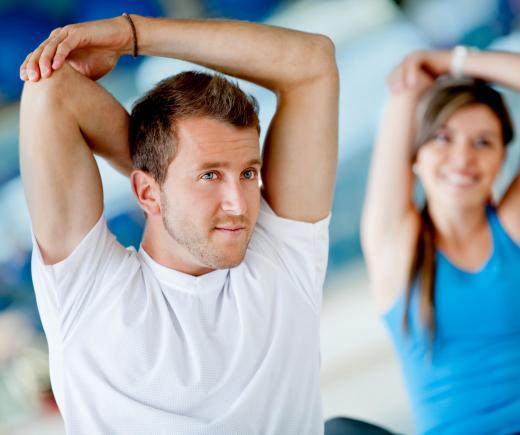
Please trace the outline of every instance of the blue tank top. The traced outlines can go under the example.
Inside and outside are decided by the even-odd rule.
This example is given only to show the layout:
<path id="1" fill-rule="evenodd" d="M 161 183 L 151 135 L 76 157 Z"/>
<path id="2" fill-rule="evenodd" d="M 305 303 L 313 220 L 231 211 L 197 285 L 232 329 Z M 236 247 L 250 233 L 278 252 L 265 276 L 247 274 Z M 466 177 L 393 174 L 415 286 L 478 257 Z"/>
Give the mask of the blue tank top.
<path id="1" fill-rule="evenodd" d="M 414 423 L 417 432 L 422 434 L 487 435 L 520 433 L 520 246 L 510 238 L 499 221 L 495 209 L 488 206 L 487 217 L 493 240 L 493 250 L 491 256 L 479 271 L 469 272 L 461 270 L 448 260 L 439 250 L 436 254 L 437 262 L 435 296 L 436 336 L 432 343 L 426 328 L 421 321 L 418 309 L 419 301 L 417 281 L 413 288 L 410 309 L 409 334 L 404 333 L 402 326 L 404 306 L 404 295 L 400 296 L 394 305 L 384 316 L 398 354 L 412 406 Z"/>

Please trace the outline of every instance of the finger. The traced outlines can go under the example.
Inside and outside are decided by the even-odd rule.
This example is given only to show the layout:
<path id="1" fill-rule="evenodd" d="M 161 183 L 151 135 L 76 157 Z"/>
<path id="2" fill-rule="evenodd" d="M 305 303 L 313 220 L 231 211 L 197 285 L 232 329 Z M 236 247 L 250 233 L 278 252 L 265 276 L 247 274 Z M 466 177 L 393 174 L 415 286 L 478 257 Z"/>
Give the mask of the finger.
<path id="1" fill-rule="evenodd" d="M 54 55 L 57 46 L 61 41 L 64 38 L 63 33 L 61 28 L 55 28 L 51 33 L 49 37 L 41 54 L 39 61 L 39 65 L 42 77 L 49 77 L 52 71 L 51 65 Z"/>
<path id="2" fill-rule="evenodd" d="M 417 81 L 417 70 L 418 68 L 415 59 L 410 59 L 406 66 L 406 70 L 404 80 L 404 85 L 408 88 L 414 87 Z"/>
<path id="3" fill-rule="evenodd" d="M 27 81 L 29 78 L 27 72 L 27 65 L 30 58 L 32 54 L 32 52 L 30 52 L 26 57 L 20 67 L 20 78 L 25 81 Z"/>
<path id="4" fill-rule="evenodd" d="M 76 30 L 72 27 L 67 26 L 63 29 L 64 37 L 58 44 L 55 51 L 54 56 L 52 63 L 52 69 L 55 70 L 61 68 L 64 63 L 70 52 L 77 48 L 80 38 L 79 38 Z"/>
<path id="5" fill-rule="evenodd" d="M 56 51 L 57 47 L 60 42 L 60 40 L 57 36 L 48 41 L 43 50 L 40 57 L 39 62 L 39 66 L 41 73 L 42 77 L 49 77 L 52 72 L 51 64 L 52 64 Z"/>
<path id="6" fill-rule="evenodd" d="M 45 41 L 37 49 L 32 52 L 30 57 L 27 63 L 27 69 L 26 67 L 28 77 L 30 81 L 38 81 L 41 76 L 39 66 L 39 60 L 42 52 L 45 46 Z"/>

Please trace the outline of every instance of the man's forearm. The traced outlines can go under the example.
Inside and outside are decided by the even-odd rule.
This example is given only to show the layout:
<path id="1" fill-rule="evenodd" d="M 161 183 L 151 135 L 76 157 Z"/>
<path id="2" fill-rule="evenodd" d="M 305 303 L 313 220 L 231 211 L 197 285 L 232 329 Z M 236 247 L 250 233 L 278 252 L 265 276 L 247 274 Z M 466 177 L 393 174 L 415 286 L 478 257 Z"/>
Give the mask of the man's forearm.
<path id="1" fill-rule="evenodd" d="M 136 27 L 140 54 L 156 56 L 172 57 L 203 65 L 222 72 L 257 83 L 275 91 L 281 91 L 295 85 L 329 73 L 328 65 L 335 74 L 334 49 L 329 39 L 323 36 L 248 22 L 215 20 L 184 20 L 148 18 L 132 15 Z"/>

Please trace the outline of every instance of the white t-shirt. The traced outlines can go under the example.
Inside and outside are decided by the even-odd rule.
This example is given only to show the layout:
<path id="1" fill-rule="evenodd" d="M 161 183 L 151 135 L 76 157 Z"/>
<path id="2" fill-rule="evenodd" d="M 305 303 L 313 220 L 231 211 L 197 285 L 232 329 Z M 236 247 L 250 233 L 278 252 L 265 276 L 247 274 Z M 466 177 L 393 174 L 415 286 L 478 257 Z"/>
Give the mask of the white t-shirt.
<path id="1" fill-rule="evenodd" d="M 233 269 L 216 271 L 197 277 L 181 273 L 158 264 L 142 249 L 124 248 L 109 231 L 103 216 L 66 260 L 54 265 L 44 265 L 36 241 L 33 250 L 32 271 L 38 306 L 49 345 L 51 382 L 68 434 L 147 435 L 163 434 L 232 435 L 316 435 L 324 433 L 319 383 L 319 316 L 328 249 L 328 218 L 314 224 L 287 220 L 276 216 L 263 199 L 258 221 L 243 262 Z"/>

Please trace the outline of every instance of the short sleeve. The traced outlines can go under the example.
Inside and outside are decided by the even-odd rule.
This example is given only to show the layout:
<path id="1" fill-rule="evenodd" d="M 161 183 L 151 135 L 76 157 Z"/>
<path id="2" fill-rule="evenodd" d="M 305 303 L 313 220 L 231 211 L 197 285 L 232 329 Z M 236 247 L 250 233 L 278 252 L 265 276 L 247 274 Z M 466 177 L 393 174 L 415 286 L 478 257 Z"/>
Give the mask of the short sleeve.
<path id="1" fill-rule="evenodd" d="M 86 314 L 98 304 L 107 302 L 107 298 L 114 295 L 110 290 L 114 288 L 113 283 L 123 272 L 123 266 L 128 263 L 131 251 L 125 249 L 108 229 L 105 217 L 101 216 L 99 220 L 67 258 L 53 265 L 45 265 L 39 246 L 33 233 L 33 248 L 31 269 L 34 289 L 43 326 L 50 346 L 60 346 L 68 337 L 78 325 Z"/>
<path id="2" fill-rule="evenodd" d="M 322 288 L 326 271 L 328 259 L 330 214 L 324 219 L 315 223 L 310 223 L 282 218 L 276 215 L 262 197 L 258 221 L 250 245 L 250 250 L 259 254 L 274 262 L 276 267 L 290 278 L 310 299 L 312 303 L 318 309 L 321 304 Z"/>

